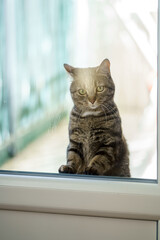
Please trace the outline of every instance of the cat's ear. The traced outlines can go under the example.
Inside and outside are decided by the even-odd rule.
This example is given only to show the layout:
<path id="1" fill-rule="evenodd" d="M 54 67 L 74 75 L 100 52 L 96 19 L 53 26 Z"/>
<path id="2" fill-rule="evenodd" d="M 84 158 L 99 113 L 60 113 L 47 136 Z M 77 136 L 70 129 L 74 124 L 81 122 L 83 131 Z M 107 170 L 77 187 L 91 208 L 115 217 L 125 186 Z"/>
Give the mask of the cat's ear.
<path id="1" fill-rule="evenodd" d="M 67 72 L 72 76 L 73 76 L 73 73 L 74 67 L 71 66 L 67 64 L 64 64 L 64 67 Z"/>
<path id="2" fill-rule="evenodd" d="M 98 68 L 97 71 L 98 72 L 106 74 L 106 73 L 110 73 L 110 61 L 108 59 L 104 59 Z"/>

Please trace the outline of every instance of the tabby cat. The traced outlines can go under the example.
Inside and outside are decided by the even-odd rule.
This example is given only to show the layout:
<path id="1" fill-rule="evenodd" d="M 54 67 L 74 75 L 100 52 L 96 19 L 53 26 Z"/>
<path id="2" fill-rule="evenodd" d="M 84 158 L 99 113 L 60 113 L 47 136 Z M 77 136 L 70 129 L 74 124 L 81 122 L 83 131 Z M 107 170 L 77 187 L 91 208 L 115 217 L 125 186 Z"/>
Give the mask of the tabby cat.
<path id="1" fill-rule="evenodd" d="M 121 119 L 116 105 L 114 101 L 115 86 L 110 73 L 110 63 L 108 59 L 105 59 L 98 67 L 86 68 L 75 68 L 67 64 L 63 64 L 66 71 L 71 75 L 72 79 L 70 90 L 74 105 L 70 115 L 69 132 L 69 137 L 70 141 L 67 150 L 67 164 L 60 167 L 58 172 L 63 173 L 81 174 L 96 175 L 115 176 L 124 177 L 130 177 L 129 160 L 129 153 L 126 141 L 122 132 Z"/>

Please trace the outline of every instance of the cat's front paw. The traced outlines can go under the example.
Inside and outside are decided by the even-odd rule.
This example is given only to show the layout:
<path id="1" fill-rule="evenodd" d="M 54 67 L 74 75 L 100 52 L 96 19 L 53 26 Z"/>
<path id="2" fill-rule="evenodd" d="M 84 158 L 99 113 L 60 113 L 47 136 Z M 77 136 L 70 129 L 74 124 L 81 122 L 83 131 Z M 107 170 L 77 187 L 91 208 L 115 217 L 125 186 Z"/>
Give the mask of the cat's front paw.
<path id="1" fill-rule="evenodd" d="M 72 166 L 66 165 L 61 165 L 61 167 L 59 169 L 59 173 L 72 173 L 70 174 L 75 173 L 74 168 L 73 170 Z"/>
<path id="2" fill-rule="evenodd" d="M 88 175 L 100 175 L 98 170 L 96 170 L 98 169 L 93 166 L 88 166 L 85 170 L 85 174 Z"/>

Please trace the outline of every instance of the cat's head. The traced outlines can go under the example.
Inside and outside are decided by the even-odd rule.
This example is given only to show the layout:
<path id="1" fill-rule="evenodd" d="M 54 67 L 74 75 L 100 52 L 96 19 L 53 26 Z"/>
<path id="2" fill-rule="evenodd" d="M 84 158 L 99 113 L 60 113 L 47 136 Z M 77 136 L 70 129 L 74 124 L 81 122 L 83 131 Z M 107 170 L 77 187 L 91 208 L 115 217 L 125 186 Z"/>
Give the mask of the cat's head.
<path id="1" fill-rule="evenodd" d="M 88 111 L 102 111 L 104 107 L 105 106 L 110 102 L 113 100 L 115 90 L 115 86 L 110 73 L 110 63 L 108 59 L 105 59 L 98 67 L 86 68 L 75 68 L 67 64 L 64 64 L 64 67 L 68 73 L 72 76 L 72 82 L 70 88 L 71 95 L 74 103 L 77 108 L 81 111 L 83 112 Z"/>

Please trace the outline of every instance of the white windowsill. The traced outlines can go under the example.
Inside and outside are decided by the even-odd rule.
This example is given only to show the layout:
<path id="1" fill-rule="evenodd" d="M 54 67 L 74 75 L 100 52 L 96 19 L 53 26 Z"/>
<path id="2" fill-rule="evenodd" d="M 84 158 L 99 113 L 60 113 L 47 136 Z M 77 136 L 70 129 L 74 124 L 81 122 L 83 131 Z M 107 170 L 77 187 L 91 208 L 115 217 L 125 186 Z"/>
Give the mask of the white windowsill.
<path id="1" fill-rule="evenodd" d="M 69 214 L 93 216 L 97 216 L 123 218 L 153 220 L 160 220 L 160 190 L 159 185 L 155 183 L 135 182 L 125 182 L 106 180 L 80 179 L 72 178 L 42 177 L 32 176 L 0 175 L 0 182 L 1 183 L 0 190 L 1 194 L 0 201 L 0 209 L 8 209 L 25 211 L 44 212 Z"/>

